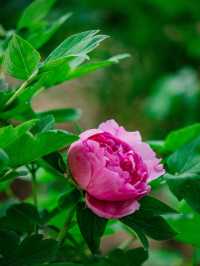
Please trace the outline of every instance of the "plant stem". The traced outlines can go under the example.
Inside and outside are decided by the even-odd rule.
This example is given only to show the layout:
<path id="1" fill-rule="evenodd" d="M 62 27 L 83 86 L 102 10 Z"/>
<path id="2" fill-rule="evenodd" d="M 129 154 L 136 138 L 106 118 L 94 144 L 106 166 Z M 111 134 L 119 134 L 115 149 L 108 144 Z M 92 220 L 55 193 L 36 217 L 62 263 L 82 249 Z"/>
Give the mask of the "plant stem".
<path id="1" fill-rule="evenodd" d="M 8 100 L 5 105 L 6 107 L 10 105 L 24 90 L 35 78 L 37 76 L 38 70 L 34 71 L 26 81 L 22 83 L 22 84 L 15 92 Z"/>
<path id="2" fill-rule="evenodd" d="M 38 207 L 37 192 L 37 185 L 36 176 L 36 172 L 34 169 L 31 173 L 32 177 L 32 189 L 33 201 L 36 208 Z"/>
<path id="3" fill-rule="evenodd" d="M 58 241 L 61 246 L 66 236 L 68 229 L 69 226 L 73 217 L 73 216 L 75 209 L 74 207 L 70 209 L 65 222 L 63 228 L 62 227 L 57 237 L 57 241 Z"/>

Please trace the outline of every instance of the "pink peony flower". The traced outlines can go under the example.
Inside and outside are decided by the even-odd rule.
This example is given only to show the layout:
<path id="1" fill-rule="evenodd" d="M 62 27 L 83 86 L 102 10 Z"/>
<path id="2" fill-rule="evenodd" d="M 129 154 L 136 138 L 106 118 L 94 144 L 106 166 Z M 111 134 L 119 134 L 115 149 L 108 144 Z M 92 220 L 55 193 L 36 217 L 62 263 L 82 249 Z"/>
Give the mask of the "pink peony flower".
<path id="1" fill-rule="evenodd" d="M 154 152 L 147 143 L 142 142 L 141 137 L 139 132 L 129 132 L 119 125 L 113 120 L 109 120 L 99 125 L 98 129 L 91 129 L 80 134 L 80 139 L 72 144 L 69 149 L 68 156 L 69 166 L 73 177 L 77 184 L 86 192 L 85 196 L 86 204 L 96 215 L 106 218 L 120 218 L 133 213 L 140 208 L 139 201 L 142 197 L 150 193 L 151 188 L 148 182 L 166 173 L 162 165 Z"/>

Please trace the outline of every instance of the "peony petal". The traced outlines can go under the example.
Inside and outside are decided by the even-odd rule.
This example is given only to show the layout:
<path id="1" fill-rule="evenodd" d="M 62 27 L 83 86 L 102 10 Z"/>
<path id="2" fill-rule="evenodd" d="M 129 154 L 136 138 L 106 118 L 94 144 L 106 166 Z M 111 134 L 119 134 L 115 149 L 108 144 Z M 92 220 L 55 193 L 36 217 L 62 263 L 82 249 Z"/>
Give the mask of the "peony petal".
<path id="1" fill-rule="evenodd" d="M 98 129 L 91 129 L 87 130 L 81 133 L 79 136 L 81 140 L 85 140 L 91 136 L 97 134 L 98 133 L 102 133 L 102 131 Z"/>
<path id="2" fill-rule="evenodd" d="M 87 193 L 86 196 L 86 205 L 97 215 L 101 217 L 109 219 L 113 218 L 114 219 L 118 219 L 131 214 L 138 210 L 140 205 L 139 204 L 136 200 L 118 201 L 119 202 L 102 201 L 97 199 L 93 197 Z"/>
<path id="3" fill-rule="evenodd" d="M 149 181 L 153 180 L 165 174 L 165 169 L 164 169 L 162 164 L 160 164 L 160 159 L 155 158 L 154 160 L 145 161 L 147 168 L 149 172 L 148 182 Z"/>
<path id="4" fill-rule="evenodd" d="M 156 158 L 156 154 L 155 153 L 148 144 L 141 142 L 135 142 L 133 148 L 136 152 L 138 154 L 139 154 L 147 167 L 148 171 L 148 180 L 150 181 L 157 178 L 161 176 L 165 173 L 165 171 L 162 164 L 160 164 L 161 159 Z"/>
<path id="5" fill-rule="evenodd" d="M 108 120 L 105 122 L 100 124 L 98 128 L 103 131 L 105 132 L 109 132 L 110 133 L 116 137 L 117 137 L 127 143 L 131 146 L 137 141 L 141 141 L 141 136 L 139 132 L 138 131 L 132 132 L 126 131 L 123 126 L 119 126 L 115 120 L 111 119 L 112 120 Z"/>
<path id="6" fill-rule="evenodd" d="M 100 200 L 113 201 L 119 201 L 132 199 L 136 199 L 140 196 L 137 189 L 135 189 L 135 187 L 129 183 L 116 172 L 112 171 L 105 167 L 104 167 L 92 177 L 86 189 L 89 194 Z"/>
<path id="7" fill-rule="evenodd" d="M 96 171 L 100 171 L 98 170 L 101 169 L 105 166 L 105 160 L 103 156 L 103 151 L 99 146 L 99 144 L 93 141 L 87 141 L 87 144 L 82 141 L 78 141 L 74 143 L 73 143 L 70 148 L 68 154 L 68 161 L 71 172 L 73 177 L 77 183 L 82 189 L 86 189 L 88 185 L 91 180 L 92 176 L 96 174 Z"/>

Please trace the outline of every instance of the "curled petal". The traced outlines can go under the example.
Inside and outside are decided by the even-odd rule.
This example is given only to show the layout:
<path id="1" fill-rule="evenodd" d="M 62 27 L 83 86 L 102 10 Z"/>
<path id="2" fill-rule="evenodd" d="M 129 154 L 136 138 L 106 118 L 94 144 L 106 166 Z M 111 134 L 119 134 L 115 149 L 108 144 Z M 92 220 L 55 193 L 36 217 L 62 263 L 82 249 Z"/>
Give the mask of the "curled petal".
<path id="1" fill-rule="evenodd" d="M 86 204 L 88 208 L 92 210 L 95 214 L 101 217 L 109 219 L 117 219 L 131 214 L 138 210 L 140 205 L 139 204 L 136 200 L 118 201 L 113 201 L 115 202 L 109 201 L 102 201 L 97 199 L 93 197 L 87 193 L 86 196 Z"/>

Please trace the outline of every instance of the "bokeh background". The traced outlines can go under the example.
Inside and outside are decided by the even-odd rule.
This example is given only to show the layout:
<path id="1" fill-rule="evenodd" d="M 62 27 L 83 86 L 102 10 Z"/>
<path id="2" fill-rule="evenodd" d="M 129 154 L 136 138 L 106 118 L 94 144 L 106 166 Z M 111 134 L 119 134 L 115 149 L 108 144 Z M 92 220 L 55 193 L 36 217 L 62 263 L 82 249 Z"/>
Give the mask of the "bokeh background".
<path id="1" fill-rule="evenodd" d="M 102 70 L 56 88 L 36 99 L 34 103 L 35 108 L 44 110 L 49 107 L 68 106 L 79 107 L 82 111 L 81 128 L 95 127 L 99 122 L 109 118 L 114 118 L 128 128 L 141 130 L 145 138 L 163 138 L 169 130 L 187 125 L 199 120 L 199 70 L 200 48 L 200 2 L 196 0 L 170 0 L 166 1 L 160 0 L 103 0 L 99 1 L 87 0 L 59 0 L 50 16 L 56 16 L 71 11 L 73 15 L 48 43 L 41 49 L 44 56 L 62 40 L 70 34 L 90 29 L 101 29 L 102 33 L 112 36 L 94 53 L 97 58 L 104 58 L 119 53 L 127 52 L 131 54 L 130 58 L 113 67 Z M 27 0 L 0 0 L 0 20 L 6 29 L 13 29 L 22 11 L 31 1 Z"/>
<path id="2" fill-rule="evenodd" d="M 81 31 L 93 29 L 100 29 L 103 34 L 107 34 L 111 37 L 93 53 L 93 58 L 106 58 L 119 53 L 130 53 L 131 57 L 125 60 L 121 61 L 119 65 L 114 65 L 81 78 L 68 82 L 44 92 L 34 99 L 33 105 L 36 110 L 45 110 L 49 108 L 66 107 L 81 108 L 82 116 L 78 124 L 83 129 L 95 127 L 102 121 L 113 118 L 130 130 L 140 130 L 145 139 L 163 139 L 170 130 L 185 126 L 199 121 L 200 103 L 199 77 L 200 65 L 200 0 L 103 0 L 99 1 L 89 0 L 59 0 L 50 16 L 57 16 L 70 11 L 74 14 L 46 45 L 39 49 L 44 57 L 67 36 Z M 191 256 L 191 250 L 188 246 L 172 242 L 166 244 L 165 249 L 155 246 L 155 250 L 160 250 L 154 253 L 148 265 L 157 266 L 172 266 L 187 265 L 187 258 Z M 26 0 L 0 0 L 0 23 L 7 29 L 13 29 L 22 11 L 31 1 Z M 74 130 L 74 126 L 69 123 L 60 126 L 70 130 Z M 184 261 L 178 254 L 184 255 Z"/>

